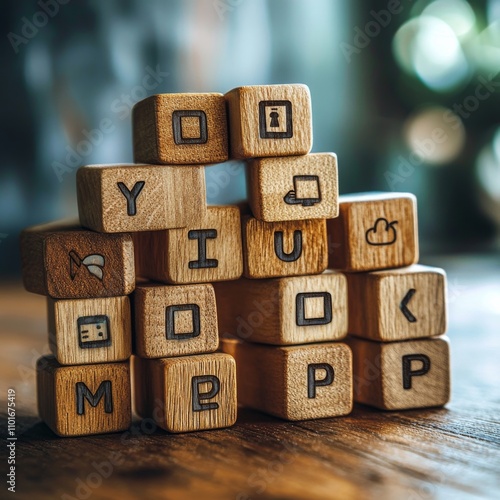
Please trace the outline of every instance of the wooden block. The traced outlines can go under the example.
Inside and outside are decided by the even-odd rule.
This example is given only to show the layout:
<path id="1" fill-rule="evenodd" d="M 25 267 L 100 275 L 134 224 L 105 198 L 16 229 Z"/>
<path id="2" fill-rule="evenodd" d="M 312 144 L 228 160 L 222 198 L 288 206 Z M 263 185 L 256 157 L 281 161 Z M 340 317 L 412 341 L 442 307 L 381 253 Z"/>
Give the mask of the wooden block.
<path id="1" fill-rule="evenodd" d="M 54 300 L 49 298 L 47 302 L 48 310 L 49 345 L 58 362 L 62 365 L 70 365 L 104 363 L 127 360 L 131 355 L 132 346 L 131 337 L 131 315 L 129 297 L 110 297 L 93 299 L 75 300 Z"/>
<path id="2" fill-rule="evenodd" d="M 226 94 L 228 107 L 230 134 L 230 157 L 235 158 L 244 158 L 278 156 L 303 155 L 308 153 L 312 146 L 312 118 L 310 92 L 307 86 L 299 84 L 292 85 L 276 85 L 248 86 L 236 88 Z"/>
<path id="3" fill-rule="evenodd" d="M 381 341 L 395 341 L 437 336 L 445 333 L 447 325 L 445 292 L 446 288 L 446 273 L 441 269 L 418 265 L 406 268 L 366 273 L 355 273 L 347 275 L 349 295 L 349 333 L 364 338 Z"/>
<path id="4" fill-rule="evenodd" d="M 347 281 L 343 274 L 328 271 L 320 275 L 263 280 L 241 280 L 214 284 L 217 301 L 217 312 L 221 337 L 235 337 L 252 342 L 278 345 L 301 344 L 326 341 L 341 340 L 347 334 Z"/>
<path id="5" fill-rule="evenodd" d="M 353 352 L 355 401 L 387 410 L 402 410 L 446 405 L 450 397 L 450 367 L 448 338 L 444 337 L 428 339 L 386 343 L 376 342 L 350 337 L 348 342 Z"/>
<path id="6" fill-rule="evenodd" d="M 41 418 L 58 436 L 79 436 L 121 431 L 125 430 L 131 425 L 131 394 L 129 362 L 79 366 L 62 366 L 51 356 L 44 356 L 37 361 L 37 384 L 38 410 Z"/>
<path id="7" fill-rule="evenodd" d="M 201 164 L 225 162 L 228 158 L 228 137 L 226 107 L 224 95 L 216 93 L 182 94 L 162 94 L 150 96 L 136 104 L 133 109 L 133 131 L 134 161 L 138 163 L 169 164 Z"/>
<path id="8" fill-rule="evenodd" d="M 137 265 L 140 275 L 147 278 L 174 284 L 181 284 L 211 282 L 237 279 L 241 276 L 243 268 L 240 214 L 237 206 L 209 206 L 205 215 L 194 223 L 185 228 L 166 231 L 152 232 L 135 235 Z"/>
<path id="9" fill-rule="evenodd" d="M 21 234 L 21 250 L 24 286 L 28 291 L 58 298 L 82 298 L 116 296 L 131 294 L 135 287 L 134 251 L 132 237 L 127 234 L 101 234 L 86 230 L 71 222 L 57 222 L 33 227 L 24 230 Z"/>
<path id="10" fill-rule="evenodd" d="M 231 356 L 221 353 L 158 359 L 144 359 L 134 356 L 134 378 L 136 398 L 136 412 L 143 418 L 152 418 L 162 428 L 173 433 L 228 427 L 235 423 L 237 414 L 236 385 L 236 364 Z"/>
<path id="11" fill-rule="evenodd" d="M 328 256 L 326 226 L 325 220 L 292 221 L 271 223 L 260 221 L 252 217 L 244 216 L 242 220 L 243 253 L 244 265 L 244 276 L 248 278 L 265 278 L 323 273 L 327 266 Z"/>
<path id="12" fill-rule="evenodd" d="M 337 217 L 338 213 L 338 192 L 337 159 L 334 153 L 320 153 L 300 156 L 273 158 L 261 158 L 253 160 L 248 164 L 249 190 L 249 199 L 254 217 L 267 222 L 314 219 L 327 219 Z"/>
<path id="13" fill-rule="evenodd" d="M 91 165 L 79 168 L 77 174 L 77 192 L 80 221 L 82 225 L 96 231 L 108 233 L 146 231 L 185 227 L 194 223 L 205 214 L 206 206 L 205 180 L 203 166 L 186 166 L 181 169 L 174 166 L 144 165 Z"/>
<path id="14" fill-rule="evenodd" d="M 322 418 L 346 415 L 352 411 L 353 402 L 352 377 L 352 356 L 348 346 L 341 343 L 329 343 L 278 347 L 253 344 L 235 340 L 222 340 L 222 349 L 236 358 L 238 387 L 238 402 L 244 406 L 256 409 L 287 420 L 300 420 Z"/>
<path id="15" fill-rule="evenodd" d="M 365 271 L 408 266 L 417 262 L 419 257 L 416 200 L 415 195 L 404 193 L 367 193 L 362 194 L 343 196 L 339 197 L 339 217 L 328 221 L 329 261 L 330 268 L 348 271 Z"/>
<path id="16" fill-rule="evenodd" d="M 134 294 L 135 330 L 135 352 L 138 356 L 146 358 L 156 358 L 215 352 L 218 347 L 218 335 L 215 294 L 212 284 L 186 285 L 173 286 L 154 284 L 140 284 Z"/>

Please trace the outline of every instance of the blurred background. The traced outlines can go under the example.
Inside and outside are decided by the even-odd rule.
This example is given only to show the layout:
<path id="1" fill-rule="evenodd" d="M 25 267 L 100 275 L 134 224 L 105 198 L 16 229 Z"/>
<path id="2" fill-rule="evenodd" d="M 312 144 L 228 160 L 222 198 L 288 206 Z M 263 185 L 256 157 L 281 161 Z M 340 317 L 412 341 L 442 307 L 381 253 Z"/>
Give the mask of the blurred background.
<path id="1" fill-rule="evenodd" d="M 23 226 L 76 215 L 75 171 L 82 164 L 132 162 L 131 109 L 136 102 L 158 92 L 225 92 L 241 84 L 304 83 L 310 87 L 313 105 L 314 151 L 334 151 L 339 157 L 340 193 L 372 190 L 412 192 L 418 196 L 422 254 L 429 255 L 470 252 L 495 253 L 500 243 L 500 0 L 374 0 L 370 2 L 330 0 L 115 0 L 78 2 L 69 0 L 3 0 L 0 22 L 4 37 L 0 47 L 4 77 L 0 80 L 2 119 L 0 126 L 0 274 L 4 277 L 19 276 L 18 235 Z M 236 202 L 245 198 L 244 168 L 224 165 L 207 168 L 207 192 L 210 202 Z"/>

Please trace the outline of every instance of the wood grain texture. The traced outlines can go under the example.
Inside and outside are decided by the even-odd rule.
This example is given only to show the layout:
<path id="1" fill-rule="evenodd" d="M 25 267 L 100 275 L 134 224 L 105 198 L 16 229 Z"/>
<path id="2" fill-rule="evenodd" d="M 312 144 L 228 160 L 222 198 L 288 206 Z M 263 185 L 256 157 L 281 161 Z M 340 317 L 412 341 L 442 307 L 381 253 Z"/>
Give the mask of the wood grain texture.
<path id="1" fill-rule="evenodd" d="M 481 255 L 426 257 L 426 263 L 446 269 L 449 283 L 449 333 L 452 345 L 453 392 L 451 402 L 442 408 L 385 412 L 363 405 L 355 405 L 352 414 L 341 418 L 289 422 L 249 409 L 239 409 L 237 422 L 232 428 L 174 435 L 157 428 L 150 420 L 134 419 L 132 426 L 123 433 L 81 437 L 77 439 L 60 439 L 38 418 L 36 407 L 35 362 L 46 344 L 46 302 L 44 297 L 25 292 L 19 284 L 2 283 L 0 287 L 0 409 L 0 427 L 7 430 L 7 389 L 12 386 L 16 391 L 17 473 L 16 498 L 50 500 L 66 495 L 79 499 L 79 491 L 90 498 L 134 500 L 145 498 L 164 500 L 276 498 L 322 500 L 329 498 L 352 500 L 375 498 L 423 500 L 431 497 L 473 500 L 496 497 L 500 487 L 500 402 L 498 382 L 498 314 L 495 305 L 500 294 L 500 261 L 495 253 Z M 107 472 L 95 481 L 98 464 L 108 464 Z"/>
<path id="2" fill-rule="evenodd" d="M 215 352 L 218 347 L 218 331 L 216 311 L 216 302 L 214 290 L 212 284 L 186 285 L 170 286 L 150 283 L 138 286 L 134 294 L 135 337 L 135 352 L 138 356 L 146 358 L 156 358 Z"/>
<path id="3" fill-rule="evenodd" d="M 206 214 L 185 228 L 165 231 L 150 232 L 134 235 L 136 247 L 137 266 L 140 275 L 146 278 L 173 284 L 182 284 L 211 282 L 238 279 L 242 275 L 243 267 L 240 213 L 237 206 L 209 206 L 206 210 Z M 200 252 L 200 245 L 204 247 L 205 259 L 203 259 L 203 247 Z"/>
<path id="4" fill-rule="evenodd" d="M 310 152 L 312 145 L 312 118 L 310 92 L 307 86 L 300 84 L 248 86 L 236 88 L 228 92 L 225 96 L 228 108 L 230 137 L 230 158 L 244 158 L 278 156 L 303 155 Z M 272 108 L 277 108 L 276 124 L 272 123 Z M 261 112 L 266 124 L 261 126 Z M 282 137 L 272 135 L 276 132 Z"/>
<path id="5" fill-rule="evenodd" d="M 107 233 L 148 231 L 185 227 L 195 222 L 205 214 L 206 206 L 205 179 L 202 166 L 186 166 L 182 168 L 162 165 L 90 165 L 79 168 L 77 172 L 77 193 L 80 221 L 83 226 L 99 232 Z"/>
<path id="6" fill-rule="evenodd" d="M 241 405 L 268 413 L 286 420 L 303 420 L 347 415 L 352 411 L 353 399 L 352 376 L 352 356 L 348 346 L 341 343 L 326 343 L 280 347 L 255 344 L 234 340 L 222 339 L 221 344 L 222 350 L 233 356 L 236 360 L 238 384 L 238 401 Z M 331 380 L 327 380 L 327 369 L 331 371 Z"/>
<path id="7" fill-rule="evenodd" d="M 139 102 L 134 106 L 132 116 L 133 128 L 134 159 L 135 163 L 173 164 L 177 165 L 217 163 L 228 160 L 228 130 L 225 99 L 221 93 L 180 93 L 153 95 Z"/>
<path id="8" fill-rule="evenodd" d="M 25 229 L 21 234 L 21 249 L 23 280 L 25 288 L 29 291 L 58 298 L 82 298 L 116 296 L 131 294 L 135 287 L 135 274 L 134 253 L 132 237 L 127 234 L 100 234 L 81 228 L 76 221 L 61 221 L 53 223 L 35 226 Z M 102 256 L 101 275 L 98 270 L 94 273 L 90 271 L 85 259 L 95 255 Z"/>
<path id="9" fill-rule="evenodd" d="M 61 365 L 73 365 L 103 363 L 127 360 L 131 355 L 132 348 L 131 317 L 130 302 L 128 297 L 111 297 L 105 298 L 70 300 L 47 300 L 49 341 L 51 351 Z"/>
<path id="10" fill-rule="evenodd" d="M 365 271 L 408 266 L 418 262 L 419 255 L 416 198 L 410 193 L 364 193 L 339 197 L 339 217 L 328 221 L 329 261 L 330 268 L 348 271 Z"/>
<path id="11" fill-rule="evenodd" d="M 341 340 L 347 334 L 347 282 L 344 274 L 327 271 L 321 275 L 260 280 L 241 279 L 237 281 L 214 284 L 216 295 L 220 336 L 227 338 L 239 338 L 246 341 L 277 345 L 301 344 L 328 341 Z"/>
<path id="12" fill-rule="evenodd" d="M 237 414 L 236 385 L 236 364 L 231 356 L 221 353 L 158 359 L 144 359 L 134 356 L 134 378 L 136 398 L 136 411 L 140 416 L 153 419 L 157 425 L 172 433 L 221 428 L 231 426 L 235 423 Z M 205 380 L 207 376 L 211 380 Z"/>
<path id="13" fill-rule="evenodd" d="M 348 337 L 348 343 L 353 352 L 354 378 L 354 401 L 387 410 L 400 410 L 441 406 L 445 405 L 450 400 L 450 360 L 448 339 L 444 336 L 430 339 L 383 343 L 370 341 L 353 337 Z M 424 366 L 427 358 L 428 366 Z"/>
<path id="14" fill-rule="evenodd" d="M 250 161 L 247 168 L 248 176 L 249 201 L 254 217 L 267 222 L 314 219 L 330 219 L 338 216 L 338 189 L 337 156 L 332 153 L 315 153 L 310 155 L 274 158 L 259 158 Z"/>
<path id="15" fill-rule="evenodd" d="M 346 273 L 349 295 L 349 333 L 368 339 L 380 341 L 395 341 L 431 337 L 445 334 L 447 327 L 446 287 L 446 275 L 443 269 L 419 265 L 415 265 L 405 268 L 365 273 Z"/>
<path id="16" fill-rule="evenodd" d="M 37 361 L 37 386 L 38 408 L 39 414 L 43 421 L 59 436 L 80 436 L 122 431 L 128 428 L 131 423 L 131 392 L 129 366 L 129 362 L 79 366 L 61 366 L 52 356 L 44 356 Z M 84 384 L 89 391 L 88 398 L 99 398 L 99 389 L 109 387 L 109 391 L 103 392 L 95 407 L 84 397 L 78 395 L 78 384 Z M 79 404 L 84 407 L 79 410 Z"/>
<path id="17" fill-rule="evenodd" d="M 328 262 L 328 256 L 326 226 L 325 220 L 290 221 L 284 222 L 267 223 L 248 216 L 242 216 L 242 223 L 244 276 L 248 278 L 265 278 L 312 274 L 320 274 L 326 269 Z"/>

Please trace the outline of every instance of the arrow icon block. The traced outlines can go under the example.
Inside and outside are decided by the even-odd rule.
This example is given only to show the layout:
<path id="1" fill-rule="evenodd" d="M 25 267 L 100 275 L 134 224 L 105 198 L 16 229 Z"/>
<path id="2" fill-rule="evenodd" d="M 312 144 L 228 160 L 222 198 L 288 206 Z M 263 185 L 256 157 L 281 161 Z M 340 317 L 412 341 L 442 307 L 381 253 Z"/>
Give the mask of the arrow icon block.
<path id="1" fill-rule="evenodd" d="M 411 288 L 407 293 L 403 299 L 400 304 L 400 309 L 404 315 L 407 320 L 411 323 L 416 323 L 417 319 L 408 308 L 407 306 L 410 301 L 415 293 L 416 293 L 416 289 Z"/>

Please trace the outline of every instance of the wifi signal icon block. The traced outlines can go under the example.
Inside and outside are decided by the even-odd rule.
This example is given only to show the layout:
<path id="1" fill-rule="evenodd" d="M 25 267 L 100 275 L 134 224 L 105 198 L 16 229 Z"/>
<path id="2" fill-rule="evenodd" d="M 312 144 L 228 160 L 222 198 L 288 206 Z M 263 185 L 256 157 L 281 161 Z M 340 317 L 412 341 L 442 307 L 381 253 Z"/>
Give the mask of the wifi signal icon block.
<path id="1" fill-rule="evenodd" d="M 135 269 L 132 237 L 128 234 L 102 234 L 87 230 L 70 223 L 58 222 L 50 224 L 28 228 L 21 234 L 21 248 L 23 264 L 23 276 L 25 287 L 29 291 L 59 299 L 97 298 L 129 295 L 135 288 Z"/>
<path id="2" fill-rule="evenodd" d="M 97 254 L 93 254 L 89 255 L 82 259 L 78 255 L 75 251 L 71 250 L 69 254 L 70 260 L 70 276 L 73 281 L 82 265 L 86 268 L 89 273 L 94 276 L 98 279 L 102 281 L 103 279 L 103 269 L 105 265 L 105 259 L 103 255 Z"/>

